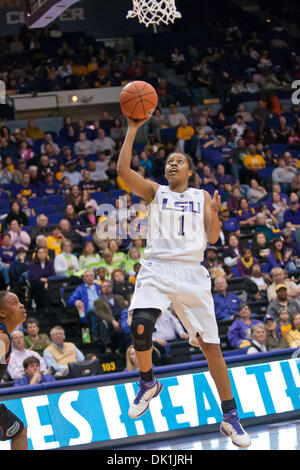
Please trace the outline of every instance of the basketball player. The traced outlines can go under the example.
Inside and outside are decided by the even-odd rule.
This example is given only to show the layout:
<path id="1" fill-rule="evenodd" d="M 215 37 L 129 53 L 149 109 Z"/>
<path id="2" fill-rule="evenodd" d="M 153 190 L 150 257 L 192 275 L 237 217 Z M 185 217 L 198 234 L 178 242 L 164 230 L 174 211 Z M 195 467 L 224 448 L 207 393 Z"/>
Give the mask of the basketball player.
<path id="1" fill-rule="evenodd" d="M 11 351 L 11 340 L 10 335 L 18 325 L 26 319 L 26 311 L 24 307 L 20 302 L 18 296 L 9 291 L 0 291 L 0 380 L 1 380 L 6 370 Z M 5 405 L 0 403 L 0 441 L 11 440 L 11 450 L 28 450 L 27 430 L 22 421 L 10 411 L 6 407 Z"/>
<path id="2" fill-rule="evenodd" d="M 134 294 L 129 309 L 128 319 L 139 364 L 140 376 L 140 388 L 134 401 L 130 406 L 128 414 L 132 419 L 137 419 L 147 411 L 151 399 L 159 395 L 163 386 L 154 376 L 152 369 L 152 336 L 157 318 L 172 304 L 179 318 L 189 335 L 189 342 L 193 345 L 200 346 L 207 359 L 209 369 L 218 390 L 223 414 L 223 420 L 220 427 L 221 433 L 231 438 L 233 443 L 240 447 L 248 447 L 251 443 L 248 435 L 240 424 L 231 388 L 228 371 L 221 351 L 211 289 L 211 282 L 208 272 L 201 264 L 207 242 L 214 244 L 219 237 L 220 227 L 218 216 L 220 205 L 220 197 L 216 191 L 212 197 L 205 191 L 188 187 L 188 181 L 193 172 L 193 161 L 188 155 L 177 153 L 170 154 L 166 159 L 165 176 L 168 181 L 168 186 L 163 186 L 144 178 L 131 168 L 132 150 L 137 131 L 148 119 L 137 121 L 128 118 L 128 127 L 117 165 L 118 174 L 134 193 L 145 199 L 149 209 L 147 243 L 145 252 L 147 259 L 141 261 L 142 266 L 138 275 Z"/>

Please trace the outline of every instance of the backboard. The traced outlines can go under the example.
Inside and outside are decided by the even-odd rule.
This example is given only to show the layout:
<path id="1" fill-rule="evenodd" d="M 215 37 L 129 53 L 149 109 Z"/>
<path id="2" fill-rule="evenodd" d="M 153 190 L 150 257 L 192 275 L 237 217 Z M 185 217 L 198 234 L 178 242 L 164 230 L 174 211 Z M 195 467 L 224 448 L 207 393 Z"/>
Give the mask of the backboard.
<path id="1" fill-rule="evenodd" d="M 47 26 L 51 22 L 55 20 L 60 14 L 75 3 L 76 3 L 80 0 L 24 0 L 25 12 L 25 21 L 28 28 L 41 28 Z"/>

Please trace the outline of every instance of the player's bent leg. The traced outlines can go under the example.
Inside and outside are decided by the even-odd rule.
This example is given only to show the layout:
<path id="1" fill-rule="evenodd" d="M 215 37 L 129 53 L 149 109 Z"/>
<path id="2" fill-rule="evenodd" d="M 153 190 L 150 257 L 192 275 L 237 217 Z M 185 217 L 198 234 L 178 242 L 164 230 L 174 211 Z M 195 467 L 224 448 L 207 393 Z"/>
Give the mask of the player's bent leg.
<path id="1" fill-rule="evenodd" d="M 160 310 L 156 309 L 134 309 L 131 324 L 131 330 L 133 338 L 133 343 L 139 364 L 140 373 L 139 390 L 133 402 L 130 406 L 128 413 L 129 417 L 136 419 L 140 417 L 148 410 L 151 399 L 159 395 L 163 387 L 161 383 L 154 377 L 152 369 L 152 335 L 155 330 L 155 324 L 157 319 L 160 314 Z"/>
<path id="2" fill-rule="evenodd" d="M 244 448 L 251 446 L 251 441 L 249 436 L 240 423 L 239 420 L 234 399 L 232 393 L 229 376 L 226 364 L 219 344 L 209 343 L 205 343 L 198 335 L 198 341 L 207 360 L 209 369 L 218 391 L 221 402 L 221 405 L 223 413 L 223 419 L 220 428 L 220 432 L 225 436 L 230 437 L 232 441 L 236 446 Z"/>

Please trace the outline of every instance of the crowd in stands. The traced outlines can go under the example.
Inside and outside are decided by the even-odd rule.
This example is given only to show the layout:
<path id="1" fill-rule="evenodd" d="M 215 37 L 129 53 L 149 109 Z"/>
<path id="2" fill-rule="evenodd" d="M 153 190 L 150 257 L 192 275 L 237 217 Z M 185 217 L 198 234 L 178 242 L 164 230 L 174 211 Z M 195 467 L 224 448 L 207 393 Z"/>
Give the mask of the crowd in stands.
<path id="1" fill-rule="evenodd" d="M 188 112 L 179 109 L 166 80 L 158 75 L 157 63 L 148 56 L 130 59 L 123 53 L 80 43 L 82 54 L 61 40 L 56 61 L 47 62 L 42 52 L 49 31 L 29 32 L 11 42 L 5 57 L 8 62 L 22 56 L 28 67 L 21 66 L 20 77 L 12 67 L 6 79 L 21 92 L 34 91 L 33 84 L 41 91 L 94 86 L 113 86 L 132 79 L 145 79 L 156 86 L 160 104 L 147 126 L 147 143 L 134 145 L 131 167 L 143 176 L 165 185 L 164 168 L 166 156 L 173 151 L 187 152 L 194 160 L 195 170 L 189 185 L 213 193 L 217 188 L 222 200 L 219 216 L 222 229 L 218 243 L 207 248 L 203 264 L 211 276 L 217 323 L 226 327 L 224 348 L 240 350 L 249 354 L 277 349 L 300 347 L 300 285 L 298 281 L 300 269 L 300 111 L 296 105 L 287 106 L 280 101 L 282 88 L 297 76 L 300 62 L 297 54 L 286 54 L 287 45 L 278 31 L 272 38 L 272 55 L 266 48 L 268 44 L 255 33 L 243 43 L 241 30 L 234 28 L 223 32 L 226 36 L 224 52 L 212 48 L 204 55 L 191 46 L 188 56 L 176 49 L 170 58 L 177 72 L 186 76 L 191 100 Z M 128 188 L 116 172 L 116 163 L 126 130 L 124 118 L 105 112 L 97 121 L 87 122 L 66 117 L 61 131 L 42 131 L 31 118 L 26 128 L 10 130 L 4 123 L 0 123 L 0 270 L 2 287 L 16 292 L 27 307 L 30 319 L 13 334 L 13 352 L 7 376 L 17 384 L 33 384 L 68 375 L 68 364 L 87 358 L 81 349 L 87 344 L 96 345 L 101 356 L 116 354 L 123 358 L 127 370 L 134 370 L 136 366 L 130 330 L 127 324 L 128 308 L 144 253 L 148 211 L 145 202 Z M 154 339 L 154 350 L 158 364 L 166 360 L 166 346 L 175 340 L 188 341 L 185 330 L 171 308 L 158 322 Z M 78 320 L 76 341 L 66 341 L 61 319 L 67 309 L 73 309 Z M 196 101 L 213 86 L 221 93 L 221 106 L 217 112 L 210 106 L 199 106 Z M 251 112 L 242 100 L 250 96 L 256 100 L 257 106 Z M 52 328 L 39 332 L 39 324 L 46 317 Z M 32 77 L 32 69 L 41 71 L 40 81 Z M 241 58 L 235 51 L 236 40 L 240 43 Z M 283 70 L 276 62 L 285 57 Z M 230 80 L 226 68 L 230 62 Z"/>

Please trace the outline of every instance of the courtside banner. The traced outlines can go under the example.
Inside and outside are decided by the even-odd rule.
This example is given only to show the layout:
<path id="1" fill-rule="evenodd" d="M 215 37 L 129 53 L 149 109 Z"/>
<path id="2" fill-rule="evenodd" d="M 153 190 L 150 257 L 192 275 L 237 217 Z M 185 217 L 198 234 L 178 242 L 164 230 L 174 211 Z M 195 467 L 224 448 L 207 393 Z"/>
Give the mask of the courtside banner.
<path id="1" fill-rule="evenodd" d="M 29 449 L 45 450 L 103 442 L 108 447 L 115 442 L 124 442 L 130 438 L 136 438 L 136 442 L 142 442 L 145 435 L 163 436 L 164 432 L 196 428 L 215 424 L 221 421 L 222 416 L 217 391 L 209 372 L 191 373 L 184 374 L 160 378 L 164 387 L 160 395 L 151 402 L 149 411 L 139 420 L 132 420 L 127 415 L 129 404 L 133 400 L 138 389 L 137 382 L 131 382 L 97 386 L 97 382 L 91 384 L 75 386 L 71 389 L 49 388 L 33 394 L 20 393 L 17 398 L 13 394 L 11 399 L 0 400 L 24 422 L 28 429 Z M 263 416 L 292 412 L 295 419 L 299 417 L 300 403 L 300 358 L 234 367 L 228 369 L 240 419 L 250 420 Z M 10 442 L 1 442 L 0 450 L 10 449 Z"/>

